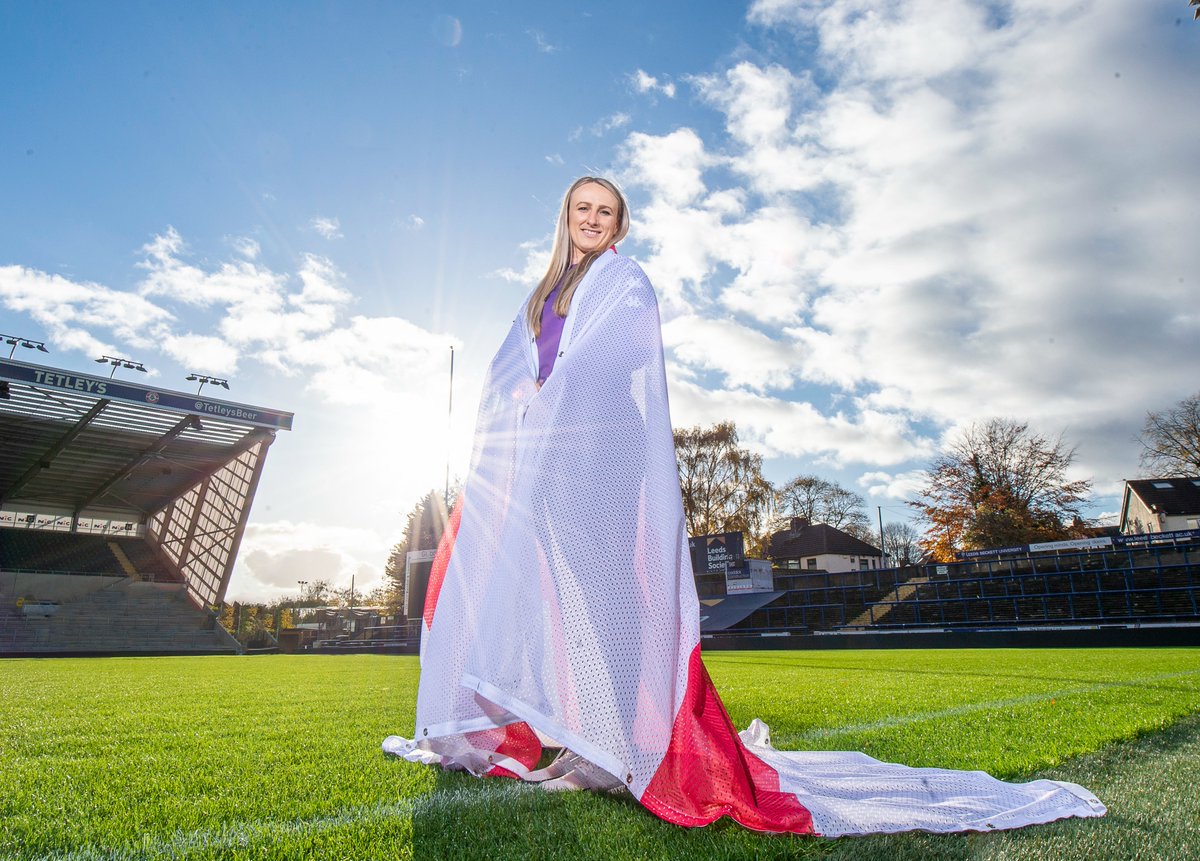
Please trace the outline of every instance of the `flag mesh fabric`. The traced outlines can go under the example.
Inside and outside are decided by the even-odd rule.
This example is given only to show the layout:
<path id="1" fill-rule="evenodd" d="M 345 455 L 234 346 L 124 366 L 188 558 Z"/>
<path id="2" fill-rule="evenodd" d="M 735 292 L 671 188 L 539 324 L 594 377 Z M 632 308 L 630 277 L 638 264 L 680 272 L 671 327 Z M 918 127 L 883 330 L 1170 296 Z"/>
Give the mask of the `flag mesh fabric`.
<path id="1" fill-rule="evenodd" d="M 1101 813 L 1104 808 L 1079 787 L 1040 795 L 999 793 L 985 774 L 942 783 L 951 794 L 971 796 L 972 787 L 988 799 L 945 814 L 946 801 L 927 794 L 913 802 L 912 786 L 925 786 L 930 777 L 848 753 L 843 760 L 775 751 L 760 737 L 738 737 L 699 659 L 699 614 L 676 469 L 657 304 L 653 289 L 638 265 L 610 251 L 598 258 L 577 290 L 564 329 L 554 372 L 538 390 L 536 341 L 520 313 L 488 369 L 481 400 L 470 473 L 434 564 L 426 606 L 415 738 L 387 738 L 384 749 L 408 759 L 472 771 L 597 788 L 624 786 L 657 815 L 682 825 L 701 825 L 725 815 L 759 830 L 835 834 L 920 828 L 957 830 Z M 556 770 L 533 771 L 543 743 L 567 748 L 576 767 L 564 778 Z M 806 769 L 818 763 L 818 781 L 806 784 Z M 840 779 L 833 769 L 832 761 L 847 767 Z"/>

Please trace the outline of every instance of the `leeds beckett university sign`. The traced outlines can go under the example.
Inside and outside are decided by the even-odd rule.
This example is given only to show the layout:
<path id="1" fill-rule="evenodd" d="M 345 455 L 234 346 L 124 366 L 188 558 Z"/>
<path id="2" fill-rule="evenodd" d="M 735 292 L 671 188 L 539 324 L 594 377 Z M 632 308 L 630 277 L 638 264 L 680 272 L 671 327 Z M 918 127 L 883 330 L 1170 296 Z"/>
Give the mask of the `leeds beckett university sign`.
<path id="1" fill-rule="evenodd" d="M 240 423 L 275 429 L 291 430 L 293 418 L 292 413 L 200 397 L 178 392 L 135 385 L 122 381 L 63 371 L 6 359 L 0 359 L 0 379 L 30 384 L 37 387 L 69 391 L 110 400 L 154 406 L 180 412 L 231 420 Z"/>

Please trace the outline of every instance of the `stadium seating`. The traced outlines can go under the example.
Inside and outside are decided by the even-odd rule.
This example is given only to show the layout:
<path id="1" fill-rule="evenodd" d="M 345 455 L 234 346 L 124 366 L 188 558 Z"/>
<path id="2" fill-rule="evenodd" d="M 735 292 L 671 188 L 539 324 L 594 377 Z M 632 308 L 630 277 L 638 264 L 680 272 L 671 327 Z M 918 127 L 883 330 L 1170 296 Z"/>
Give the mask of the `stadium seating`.
<path id="1" fill-rule="evenodd" d="M 958 630 L 1182 624 L 1200 624 L 1200 549 L 1186 546 L 1032 555 L 952 564 L 837 574 L 776 570 L 776 589 L 785 593 L 720 635 L 738 636 L 784 632 L 890 632 L 910 630 Z"/>
<path id="2" fill-rule="evenodd" d="M 19 579 L 0 572 L 0 655 L 43 654 L 231 654 L 238 651 L 236 644 L 208 613 L 194 607 L 185 597 L 183 584 L 134 581 L 128 578 L 55 575 L 56 581 L 27 576 Z M 46 618 L 23 617 L 17 608 L 19 600 L 30 596 L 14 594 L 14 579 L 20 592 L 58 590 L 57 612 Z M 80 588 L 94 587 L 80 594 Z"/>
<path id="3" fill-rule="evenodd" d="M 40 530 L 0 528 L 0 570 L 24 569 L 36 571 L 102 575 L 107 574 L 124 574 L 132 577 L 118 554 L 123 554 L 132 565 L 140 579 L 162 579 L 170 577 L 170 568 L 146 540 L 121 536 L 94 535 Z"/>

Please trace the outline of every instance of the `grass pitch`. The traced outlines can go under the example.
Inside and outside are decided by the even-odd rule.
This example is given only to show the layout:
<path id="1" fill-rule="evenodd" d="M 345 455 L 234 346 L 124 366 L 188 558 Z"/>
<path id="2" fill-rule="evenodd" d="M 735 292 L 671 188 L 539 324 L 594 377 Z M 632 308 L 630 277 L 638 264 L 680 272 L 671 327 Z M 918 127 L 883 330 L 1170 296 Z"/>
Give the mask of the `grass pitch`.
<path id="1" fill-rule="evenodd" d="M 763 717 L 780 749 L 854 749 L 904 764 L 985 769 L 1003 778 L 1056 777 L 1084 783 L 1110 807 L 1106 819 L 1064 822 L 1007 833 L 939 837 L 917 834 L 835 841 L 756 834 L 726 822 L 693 831 L 661 823 L 630 799 L 586 793 L 550 793 L 504 780 L 478 780 L 385 758 L 378 745 L 387 734 L 411 732 L 418 670 L 415 658 L 381 656 L 0 660 L 0 859 L 224 858 L 711 858 L 951 859 L 1200 858 L 1195 826 L 1200 812 L 1200 649 L 1150 650 L 1018 650 L 711 653 L 705 660 L 737 725 Z"/>

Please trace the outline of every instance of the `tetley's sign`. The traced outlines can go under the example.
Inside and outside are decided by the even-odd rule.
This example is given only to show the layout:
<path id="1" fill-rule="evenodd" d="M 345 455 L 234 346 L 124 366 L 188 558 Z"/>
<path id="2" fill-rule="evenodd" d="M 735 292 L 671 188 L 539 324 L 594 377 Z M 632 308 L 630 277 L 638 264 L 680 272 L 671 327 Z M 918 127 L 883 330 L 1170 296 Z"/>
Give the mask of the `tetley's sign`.
<path id="1" fill-rule="evenodd" d="M 64 371 L 7 359 L 0 359 L 0 380 L 31 384 L 36 387 L 69 391 L 97 398 L 153 406 L 175 411 L 225 419 L 240 423 L 276 429 L 291 430 L 293 417 L 292 413 L 194 396 L 183 393 L 134 385 L 127 382 Z"/>

